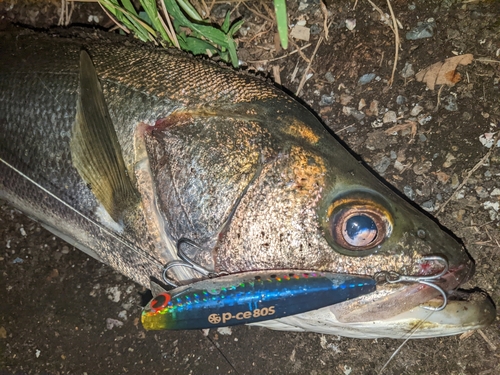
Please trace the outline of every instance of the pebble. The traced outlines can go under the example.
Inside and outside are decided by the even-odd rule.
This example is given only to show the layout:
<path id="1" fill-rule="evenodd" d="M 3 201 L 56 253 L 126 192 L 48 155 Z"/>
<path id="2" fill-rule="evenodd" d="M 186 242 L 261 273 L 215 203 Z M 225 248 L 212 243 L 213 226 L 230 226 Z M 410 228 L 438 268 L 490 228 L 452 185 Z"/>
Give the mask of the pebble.
<path id="1" fill-rule="evenodd" d="M 424 108 L 418 104 L 414 106 L 410 112 L 411 117 L 412 116 L 416 116 L 420 114 Z"/>
<path id="2" fill-rule="evenodd" d="M 414 200 L 415 196 L 415 194 L 413 188 L 410 186 L 404 186 L 403 191 L 406 197 L 407 196 L 410 200 Z"/>
<path id="3" fill-rule="evenodd" d="M 384 174 L 388 168 L 391 164 L 391 159 L 389 158 L 390 157 L 384 156 L 379 162 L 374 165 L 374 169 L 380 174 Z"/>
<path id="4" fill-rule="evenodd" d="M 401 70 L 400 75 L 404 78 L 408 78 L 412 77 L 415 73 L 415 72 L 411 63 L 406 62 L 404 68 Z"/>
<path id="5" fill-rule="evenodd" d="M 475 190 L 476 190 L 476 193 L 479 198 L 487 198 L 489 197 L 489 193 L 488 192 L 485 188 L 481 186 L 477 186 Z"/>
<path id="6" fill-rule="evenodd" d="M 443 107 L 447 110 L 453 112 L 458 111 L 458 106 L 456 101 L 456 97 L 453 95 L 447 95 L 442 99 L 442 103 L 444 103 Z"/>
<path id="7" fill-rule="evenodd" d="M 24 260 L 18 257 L 14 259 L 12 263 L 15 264 L 20 264 L 24 262 Z"/>
<path id="8" fill-rule="evenodd" d="M 432 120 L 432 116 L 428 115 L 429 116 L 419 116 L 418 121 L 420 125 L 424 125 Z"/>
<path id="9" fill-rule="evenodd" d="M 22 227 L 20 227 L 20 232 L 23 237 L 26 237 L 27 235 L 27 234 L 24 228 Z"/>
<path id="10" fill-rule="evenodd" d="M 358 79 L 358 84 L 360 85 L 364 85 L 369 83 L 375 79 L 376 75 L 375 73 L 368 73 L 370 74 L 366 74 L 360 77 L 359 81 Z"/>
<path id="11" fill-rule="evenodd" d="M 430 201 L 423 202 L 421 206 L 422 208 L 428 212 L 431 212 L 435 210 L 434 202 L 432 200 L 428 200 Z"/>
<path id="12" fill-rule="evenodd" d="M 493 197 L 494 196 L 500 196 L 500 189 L 498 188 L 494 188 L 492 192 L 489 194 Z"/>
<path id="13" fill-rule="evenodd" d="M 351 116 L 358 120 L 360 120 L 364 119 L 366 115 L 362 112 L 357 110 L 354 108 L 345 106 L 344 108 L 343 106 L 343 113 Z"/>
<path id="14" fill-rule="evenodd" d="M 396 103 L 399 105 L 401 105 L 407 102 L 407 98 L 401 95 L 398 95 L 396 99 Z"/>
<path id="15" fill-rule="evenodd" d="M 348 95 L 343 93 L 343 94 L 340 95 L 340 104 L 344 106 L 348 105 L 353 98 L 352 96 Z"/>
<path id="16" fill-rule="evenodd" d="M 312 24 L 310 28 L 310 33 L 313 35 L 317 35 L 321 33 L 322 29 L 318 24 Z"/>
<path id="17" fill-rule="evenodd" d="M 333 93 L 330 93 L 330 95 L 323 94 L 319 103 L 320 106 L 326 106 L 331 105 L 334 103 L 335 99 L 335 97 Z"/>
<path id="18" fill-rule="evenodd" d="M 69 252 L 69 247 L 67 246 L 63 246 L 61 252 L 63 254 L 68 254 Z"/>
<path id="19" fill-rule="evenodd" d="M 356 19 L 346 19 L 345 22 L 346 28 L 351 31 L 356 27 Z"/>
<path id="20" fill-rule="evenodd" d="M 423 134 L 419 134 L 419 140 L 420 142 L 424 142 L 427 141 L 427 137 Z"/>
<path id="21" fill-rule="evenodd" d="M 428 172 L 432 166 L 432 163 L 429 161 L 423 161 L 425 162 L 417 163 L 413 168 L 413 170 L 416 175 L 421 175 Z"/>
<path id="22" fill-rule="evenodd" d="M 397 115 L 395 111 L 389 111 L 385 113 L 383 119 L 383 123 L 391 123 L 389 122 L 396 123 L 397 121 Z"/>
<path id="23" fill-rule="evenodd" d="M 377 116 L 378 116 L 379 112 L 379 107 L 378 109 L 379 103 L 379 101 L 375 100 L 373 100 L 370 104 L 369 111 L 368 115 Z"/>
<path id="24" fill-rule="evenodd" d="M 451 153 L 449 153 L 446 155 L 446 159 L 444 163 L 443 164 L 443 168 L 447 168 L 451 167 L 454 163 L 456 159 Z"/>
<path id="25" fill-rule="evenodd" d="M 106 326 L 108 330 L 111 330 L 116 327 L 121 327 L 125 324 L 124 323 L 118 320 L 110 318 L 107 318 L 106 321 Z"/>
<path id="26" fill-rule="evenodd" d="M 127 311 L 126 310 L 122 310 L 118 315 L 119 318 L 126 321 L 128 319 L 127 315 Z"/>
<path id="27" fill-rule="evenodd" d="M 407 34 L 406 32 L 406 39 L 409 40 L 415 40 L 428 38 L 432 37 L 434 33 L 434 29 L 436 28 L 436 24 L 435 19 L 431 18 L 427 20 L 427 21 L 419 23 L 416 27 L 412 28 Z"/>
<path id="28" fill-rule="evenodd" d="M 330 83 L 334 83 L 335 82 L 335 78 L 332 72 L 328 72 L 324 74 L 326 75 L 324 76 L 326 80 Z"/>
<path id="29" fill-rule="evenodd" d="M 219 327 L 218 329 L 217 327 L 217 332 L 222 335 L 232 335 L 232 331 L 231 327 Z"/>
<path id="30" fill-rule="evenodd" d="M 121 297 L 121 292 L 117 286 L 113 287 L 109 287 L 106 289 L 106 293 L 108 297 L 108 299 L 112 300 L 114 302 L 119 302 Z"/>
<path id="31" fill-rule="evenodd" d="M 495 138 L 495 133 L 485 133 L 481 135 L 480 134 L 479 140 L 486 148 L 490 148 L 493 146 Z M 497 147 L 500 147 L 500 139 L 497 144 Z"/>

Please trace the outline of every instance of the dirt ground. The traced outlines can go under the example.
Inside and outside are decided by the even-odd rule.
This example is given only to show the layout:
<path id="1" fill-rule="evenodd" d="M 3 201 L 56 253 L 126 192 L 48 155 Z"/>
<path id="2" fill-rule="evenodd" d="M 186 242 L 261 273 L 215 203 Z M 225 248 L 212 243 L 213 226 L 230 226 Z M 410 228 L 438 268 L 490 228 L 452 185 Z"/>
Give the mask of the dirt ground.
<path id="1" fill-rule="evenodd" d="M 368 1 L 327 1 L 328 39 L 324 32 L 324 12 L 316 0 L 289 1 L 290 26 L 301 25 L 310 30 L 310 42 L 294 39 L 286 52 L 277 47 L 270 2 L 217 2 L 209 13 L 219 24 L 226 9 L 246 20 L 239 37 L 239 57 L 249 68 L 261 71 L 277 80 L 292 93 L 296 92 L 304 76 L 311 75 L 298 94 L 346 144 L 386 180 L 421 206 L 462 239 L 476 263 L 476 275 L 465 287 L 479 287 L 489 294 L 496 305 L 500 306 L 500 154 L 498 145 L 492 145 L 500 126 L 500 1 L 423 0 L 391 2 L 394 13 L 403 28 L 398 30 L 401 43 L 393 85 L 389 85 L 395 54 L 394 33 Z M 500 373 L 500 318 L 483 331 L 452 337 L 407 341 L 382 371 L 402 340 L 361 340 L 315 334 L 277 332 L 255 327 L 242 326 L 223 331 L 145 332 L 138 321 L 147 291 L 60 240 L 1 201 L 0 216 L 0 374 L 136 374 L 168 372 L 174 374 L 233 374 L 296 373 L 354 375 L 361 374 L 451 374 L 494 375 Z M 104 28 L 112 26 L 105 14 L 94 3 L 76 3 L 70 19 L 60 17 L 60 1 L 33 2 L 8 0 L 0 3 L 0 28 L 11 22 L 43 28 L 64 23 Z M 456 82 L 455 86 L 443 85 L 431 90 L 416 79 L 415 73 L 447 58 L 470 53 L 474 58 L 470 64 L 457 66 L 462 80 L 448 74 L 445 78 Z M 432 33 L 426 39 L 408 40 L 407 34 L 421 22 L 428 22 L 420 27 Z M 382 13 L 390 13 L 386 2 L 377 0 Z"/>

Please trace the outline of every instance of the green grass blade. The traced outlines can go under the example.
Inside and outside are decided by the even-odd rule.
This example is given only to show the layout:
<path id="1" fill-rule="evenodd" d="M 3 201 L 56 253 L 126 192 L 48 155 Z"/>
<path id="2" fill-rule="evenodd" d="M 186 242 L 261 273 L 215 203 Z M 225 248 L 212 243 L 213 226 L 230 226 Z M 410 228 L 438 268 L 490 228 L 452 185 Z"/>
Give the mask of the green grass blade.
<path id="1" fill-rule="evenodd" d="M 287 17 L 286 4 L 285 0 L 274 0 L 274 6 L 276 15 L 277 25 L 279 35 L 281 44 L 284 49 L 287 49 L 288 45 L 288 21 Z"/>
<path id="2" fill-rule="evenodd" d="M 159 14 L 157 6 L 156 0 L 141 0 L 142 6 L 150 19 L 151 25 L 155 30 L 159 32 L 163 40 L 171 42 L 159 18 Z"/>
<path id="3" fill-rule="evenodd" d="M 180 6 L 192 20 L 200 22 L 205 22 L 188 0 L 177 0 L 177 2 Z"/>

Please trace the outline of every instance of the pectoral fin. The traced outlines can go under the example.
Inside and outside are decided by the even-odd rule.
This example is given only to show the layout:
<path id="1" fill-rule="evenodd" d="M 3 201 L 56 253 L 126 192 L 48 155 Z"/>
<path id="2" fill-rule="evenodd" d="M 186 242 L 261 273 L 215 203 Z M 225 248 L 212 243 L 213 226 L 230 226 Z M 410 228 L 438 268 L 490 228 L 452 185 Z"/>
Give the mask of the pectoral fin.
<path id="1" fill-rule="evenodd" d="M 95 196 L 114 220 L 119 222 L 125 210 L 138 202 L 139 197 L 127 173 L 117 136 L 110 117 L 105 100 L 94 66 L 87 52 L 82 51 L 80 57 L 80 90 L 77 105 L 77 113 L 71 141 L 71 152 L 73 164 L 84 181 L 89 184 Z"/>

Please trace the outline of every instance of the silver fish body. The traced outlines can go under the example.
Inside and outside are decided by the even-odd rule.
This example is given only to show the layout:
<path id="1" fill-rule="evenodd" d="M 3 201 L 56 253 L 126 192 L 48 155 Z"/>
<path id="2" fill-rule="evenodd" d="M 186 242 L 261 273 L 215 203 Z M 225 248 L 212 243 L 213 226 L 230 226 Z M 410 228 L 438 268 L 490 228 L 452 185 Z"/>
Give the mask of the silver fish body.
<path id="1" fill-rule="evenodd" d="M 357 161 L 306 108 L 269 84 L 244 74 L 175 52 L 125 46 L 122 42 L 70 39 L 20 33 L 0 37 L 0 159 L 0 196 L 59 236 L 146 287 L 152 277 L 160 279 L 163 265 L 176 258 L 175 241 L 185 237 L 197 243 L 202 250 L 191 249 L 190 257 L 208 269 L 230 272 L 273 269 L 306 269 L 372 276 L 379 272 L 395 272 L 401 275 L 431 275 L 440 273 L 443 264 L 428 259 L 436 255 L 446 261 L 450 271 L 436 282 L 445 291 L 453 290 L 472 276 L 474 264 L 463 247 L 437 224 L 382 183 Z M 437 289 L 418 283 L 382 284 L 369 296 L 308 313 L 269 322 L 270 328 L 322 332 L 357 337 L 403 337 L 410 332 L 416 337 L 454 334 L 491 323 L 496 310 L 487 298 L 455 298 L 444 311 L 430 314 L 420 306 L 440 294 Z M 199 276 L 188 269 L 176 268 L 175 278 L 186 282 Z"/>

